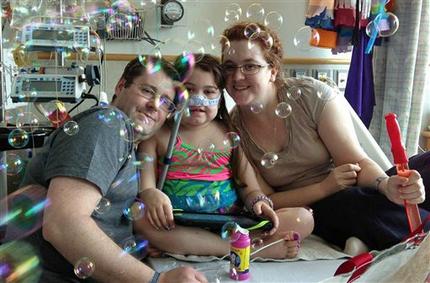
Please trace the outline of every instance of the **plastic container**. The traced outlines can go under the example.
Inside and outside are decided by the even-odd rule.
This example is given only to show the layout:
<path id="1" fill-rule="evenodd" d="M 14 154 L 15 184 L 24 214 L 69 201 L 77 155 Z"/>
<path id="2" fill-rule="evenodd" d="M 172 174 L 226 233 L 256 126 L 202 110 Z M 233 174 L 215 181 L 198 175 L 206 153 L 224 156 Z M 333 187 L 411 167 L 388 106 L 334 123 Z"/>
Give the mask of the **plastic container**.
<path id="1" fill-rule="evenodd" d="M 249 279 L 250 275 L 249 269 L 250 263 L 250 250 L 251 242 L 248 231 L 244 229 L 239 229 L 232 234 L 232 239 L 230 249 L 230 270 L 229 274 L 231 279 L 240 281 Z"/>

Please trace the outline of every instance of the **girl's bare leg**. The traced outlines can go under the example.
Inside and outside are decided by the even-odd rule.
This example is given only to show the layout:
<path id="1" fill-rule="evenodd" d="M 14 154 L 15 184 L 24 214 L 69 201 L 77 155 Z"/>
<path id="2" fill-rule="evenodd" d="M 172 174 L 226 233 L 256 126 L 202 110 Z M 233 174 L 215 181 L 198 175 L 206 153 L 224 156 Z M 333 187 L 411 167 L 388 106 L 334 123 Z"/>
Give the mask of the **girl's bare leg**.
<path id="1" fill-rule="evenodd" d="M 304 208 L 283 208 L 276 211 L 280 222 L 279 228 L 275 234 L 269 237 L 265 237 L 259 232 L 252 235 L 254 239 L 259 237 L 263 237 L 263 246 L 270 244 L 281 239 L 285 240 L 260 251 L 254 255 L 256 257 L 282 259 L 287 258 L 293 258 L 297 256 L 300 246 L 301 240 L 310 235 L 314 226 L 312 212 Z M 256 246 L 254 250 L 261 248 Z"/>
<path id="2" fill-rule="evenodd" d="M 216 234 L 201 228 L 189 227 L 176 225 L 174 229 L 168 230 L 156 230 L 145 217 L 135 223 L 134 228 L 136 233 L 142 235 L 149 241 L 150 245 L 162 251 L 178 254 L 187 255 L 187 254 L 207 256 L 209 255 L 221 257 L 229 253 L 230 245 L 228 240 L 223 240 L 220 236 Z"/>
<path id="3" fill-rule="evenodd" d="M 209 255 L 221 257 L 229 253 L 230 249 L 230 244 L 228 240 L 223 240 L 219 235 L 200 228 L 180 226 L 178 225 L 173 229 L 169 231 L 163 230 L 157 230 L 144 218 L 135 223 L 135 232 L 144 236 L 154 248 L 167 252 L 186 255 L 189 254 L 207 256 Z M 299 249 L 301 240 L 308 236 L 313 231 L 313 220 L 312 213 L 303 208 L 284 208 L 276 211 L 279 217 L 280 223 L 278 231 L 273 235 L 269 237 L 264 237 L 261 232 L 251 233 L 251 239 L 263 237 L 264 245 L 269 244 L 281 239 L 285 240 L 254 254 L 257 257 L 263 257 L 279 259 L 290 258 L 296 257 Z"/>

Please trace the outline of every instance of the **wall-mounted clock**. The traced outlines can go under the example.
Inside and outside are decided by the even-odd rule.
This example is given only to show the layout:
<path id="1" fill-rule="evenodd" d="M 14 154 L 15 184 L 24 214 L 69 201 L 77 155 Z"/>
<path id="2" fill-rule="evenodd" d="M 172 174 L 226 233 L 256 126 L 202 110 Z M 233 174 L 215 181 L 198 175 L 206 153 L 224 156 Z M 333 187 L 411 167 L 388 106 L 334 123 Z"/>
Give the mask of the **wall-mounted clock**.
<path id="1" fill-rule="evenodd" d="M 179 21 L 184 15 L 184 8 L 182 4 L 179 1 L 175 0 L 165 0 L 161 1 L 161 24 L 166 25 L 173 25 L 173 23 Z"/>

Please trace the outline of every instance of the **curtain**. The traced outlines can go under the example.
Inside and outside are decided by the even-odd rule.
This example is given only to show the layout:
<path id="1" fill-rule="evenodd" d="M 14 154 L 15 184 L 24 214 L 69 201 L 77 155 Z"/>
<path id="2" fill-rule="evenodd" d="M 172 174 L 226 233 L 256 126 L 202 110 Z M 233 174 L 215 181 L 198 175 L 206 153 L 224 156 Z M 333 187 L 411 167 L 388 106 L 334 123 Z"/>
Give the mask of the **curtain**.
<path id="1" fill-rule="evenodd" d="M 399 19 L 399 30 L 380 46 L 374 47 L 374 65 L 375 105 L 370 131 L 388 157 L 392 157 L 389 140 L 386 131 L 384 114 L 391 112 L 396 113 L 401 130 L 403 142 L 409 156 L 417 153 L 421 124 L 421 117 L 423 113 L 423 104 L 425 95 L 426 77 L 428 77 L 430 60 L 430 0 L 397 0 L 395 12 Z"/>
<path id="2" fill-rule="evenodd" d="M 372 59 L 372 53 L 368 54 L 365 54 L 365 50 L 369 39 L 364 28 L 359 31 L 359 42 L 354 46 L 349 71 L 345 93 L 346 98 L 362 121 L 368 129 L 371 121 L 375 103 L 374 90 Z"/>

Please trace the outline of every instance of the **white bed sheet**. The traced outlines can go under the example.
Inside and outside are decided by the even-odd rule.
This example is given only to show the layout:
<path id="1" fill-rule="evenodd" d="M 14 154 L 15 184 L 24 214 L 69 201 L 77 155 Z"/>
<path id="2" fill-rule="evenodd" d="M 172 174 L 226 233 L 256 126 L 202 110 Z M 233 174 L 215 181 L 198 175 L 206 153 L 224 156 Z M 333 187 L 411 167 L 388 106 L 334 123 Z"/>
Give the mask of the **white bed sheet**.
<path id="1" fill-rule="evenodd" d="M 284 283 L 295 282 L 299 283 L 306 282 L 319 282 L 324 280 L 333 276 L 337 268 L 337 267 L 347 259 L 325 260 L 306 261 L 284 262 L 251 262 L 250 269 L 251 276 L 249 280 L 240 282 L 261 283 Z M 196 268 L 206 275 L 210 283 L 239 282 L 233 280 L 228 277 L 229 261 L 215 262 L 209 262 L 199 263 L 180 261 L 170 257 L 168 258 L 148 258 L 147 260 L 150 266 L 160 272 L 181 266 L 192 266 Z"/>

